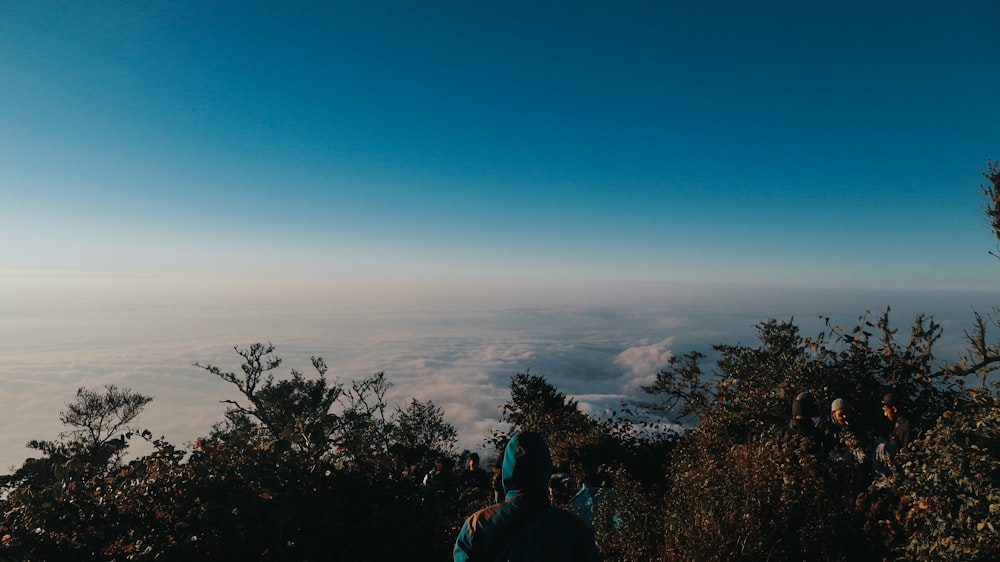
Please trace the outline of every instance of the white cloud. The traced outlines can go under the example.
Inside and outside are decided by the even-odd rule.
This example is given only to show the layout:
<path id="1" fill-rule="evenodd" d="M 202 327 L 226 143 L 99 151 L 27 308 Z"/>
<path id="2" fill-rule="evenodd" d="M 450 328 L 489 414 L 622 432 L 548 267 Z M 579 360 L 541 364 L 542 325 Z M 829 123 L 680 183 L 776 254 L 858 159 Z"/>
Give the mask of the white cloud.
<path id="1" fill-rule="evenodd" d="M 657 372 L 667 365 L 674 356 L 672 349 L 675 339 L 674 337 L 669 337 L 661 341 L 653 344 L 628 348 L 617 355 L 614 360 L 615 364 L 625 367 L 634 375 L 631 381 L 648 384 L 650 377 L 654 377 Z"/>

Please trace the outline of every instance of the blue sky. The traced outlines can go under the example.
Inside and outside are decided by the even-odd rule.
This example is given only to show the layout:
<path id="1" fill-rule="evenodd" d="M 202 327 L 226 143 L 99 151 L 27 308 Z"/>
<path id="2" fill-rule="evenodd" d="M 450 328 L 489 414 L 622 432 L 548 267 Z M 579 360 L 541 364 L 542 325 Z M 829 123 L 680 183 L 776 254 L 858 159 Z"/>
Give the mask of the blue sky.
<path id="1" fill-rule="evenodd" d="M 334 275 L 589 278 L 855 285 L 974 286 L 997 281 L 996 268 L 983 256 L 991 241 L 982 219 L 978 172 L 998 150 L 997 77 L 988 70 L 1000 49 L 994 23 L 1000 12 L 995 2 L 762 3 L 741 5 L 714 2 L 560 3 L 434 2 L 209 3 L 5 2 L 0 32 L 0 175 L 4 198 L 4 238 L 16 241 L 1 259 L 4 268 L 85 268 L 192 273 L 244 273 L 259 258 L 280 270 Z"/>
<path id="2" fill-rule="evenodd" d="M 652 373 L 668 354 L 747 337 L 752 323 L 773 316 L 809 319 L 836 313 L 845 324 L 869 307 L 936 314 L 961 329 L 961 314 L 1000 302 L 1000 264 L 986 253 L 996 247 L 982 213 L 981 174 L 989 158 L 1000 158 L 1000 110 L 997 106 L 1000 5 L 995 2 L 505 2 L 469 0 L 450 2 L 0 2 L 0 333 L 9 406 L 20 408 L 2 448 L 35 437 L 77 386 L 124 382 L 173 407 L 214 391 L 189 366 L 255 340 L 272 340 L 296 353 L 324 355 L 348 377 L 383 369 L 400 376 L 399 395 L 422 389 L 477 432 L 495 412 L 464 409 L 470 395 L 493 405 L 510 374 L 525 367 L 554 377 L 573 394 L 615 398 Z M 219 415 L 177 417 L 169 408 L 158 415 L 192 438 Z"/>

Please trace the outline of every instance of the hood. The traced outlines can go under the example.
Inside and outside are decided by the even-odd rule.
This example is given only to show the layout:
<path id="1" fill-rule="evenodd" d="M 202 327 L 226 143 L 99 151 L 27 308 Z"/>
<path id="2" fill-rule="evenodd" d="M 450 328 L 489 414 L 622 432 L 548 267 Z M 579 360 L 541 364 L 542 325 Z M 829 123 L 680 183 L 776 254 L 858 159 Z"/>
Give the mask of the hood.
<path id="1" fill-rule="evenodd" d="M 819 432 L 813 420 L 809 418 L 802 419 L 796 418 L 792 418 L 788 424 L 789 429 L 796 434 L 810 436 Z"/>
<path id="2" fill-rule="evenodd" d="M 528 494 L 539 494 L 547 497 L 548 491 L 548 482 L 553 470 L 553 466 L 549 449 L 544 439 L 540 434 L 532 432 L 522 432 L 513 434 L 505 450 L 501 473 L 504 491 L 507 497 L 521 493 Z"/>

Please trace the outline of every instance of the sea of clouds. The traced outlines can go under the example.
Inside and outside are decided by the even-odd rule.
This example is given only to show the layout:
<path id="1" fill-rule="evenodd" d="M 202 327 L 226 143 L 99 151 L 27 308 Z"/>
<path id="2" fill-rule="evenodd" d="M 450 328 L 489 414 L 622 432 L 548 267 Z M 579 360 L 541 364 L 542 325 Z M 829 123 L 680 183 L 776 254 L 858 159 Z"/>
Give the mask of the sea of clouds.
<path id="1" fill-rule="evenodd" d="M 712 356 L 711 344 L 755 344 L 754 324 L 771 317 L 786 320 L 793 317 L 807 336 L 823 330 L 822 316 L 831 316 L 835 324 L 851 325 L 867 309 L 881 310 L 889 303 L 902 335 L 915 314 L 928 311 L 947 327 L 938 349 L 942 356 L 956 356 L 963 349 L 962 330 L 971 326 L 973 307 L 984 312 L 1000 300 L 1000 294 L 848 293 L 731 288 L 727 290 L 676 292 L 625 304 L 576 302 L 550 307 L 536 301 L 529 306 L 477 306 L 469 301 L 455 306 L 421 307 L 307 304 L 269 300 L 153 298 L 149 291 L 22 291 L 19 298 L 3 302 L 0 329 L 0 419 L 5 430 L 0 436 L 0 471 L 6 472 L 33 453 L 23 445 L 30 439 L 55 439 L 64 429 L 57 417 L 80 387 L 99 388 L 110 383 L 155 397 L 137 423 L 179 445 L 192 441 L 220 420 L 226 406 L 219 401 L 240 398 L 233 387 L 195 365 L 209 363 L 237 373 L 241 362 L 232 347 L 271 341 L 284 361 L 277 374 L 295 369 L 314 375 L 309 357 L 322 356 L 330 367 L 328 375 L 345 383 L 384 371 L 390 383 L 389 403 L 403 407 L 412 398 L 435 403 L 459 431 L 459 447 L 477 450 L 498 423 L 501 405 L 508 399 L 510 376 L 524 371 L 543 376 L 560 390 L 578 401 L 583 410 L 596 415 L 622 402 L 644 397 L 639 386 L 650 383 L 672 357 L 694 349 Z"/>

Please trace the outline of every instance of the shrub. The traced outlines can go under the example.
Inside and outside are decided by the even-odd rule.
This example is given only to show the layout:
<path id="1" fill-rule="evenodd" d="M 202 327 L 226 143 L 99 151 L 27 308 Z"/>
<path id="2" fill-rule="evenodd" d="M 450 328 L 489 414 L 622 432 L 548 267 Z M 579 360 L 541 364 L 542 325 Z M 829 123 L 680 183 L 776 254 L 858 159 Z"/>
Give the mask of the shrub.
<path id="1" fill-rule="evenodd" d="M 904 477 L 900 485 L 902 501 L 898 512 L 906 537 L 899 549 L 900 558 L 906 560 L 923 560 L 927 559 L 963 561 L 996 560 L 1000 555 L 1000 405 L 994 395 L 960 405 L 958 409 L 943 414 L 935 427 L 927 432 L 913 447 L 904 466 Z"/>
<path id="2" fill-rule="evenodd" d="M 786 445 L 769 436 L 754 438 L 745 444 L 721 445 L 710 435 L 695 430 L 684 443 L 672 467 L 672 486 L 665 498 L 665 560 L 865 560 L 869 555 L 864 544 L 853 530 L 853 501 L 845 475 L 823 458 L 816 455 L 806 441 L 794 439 Z"/>

